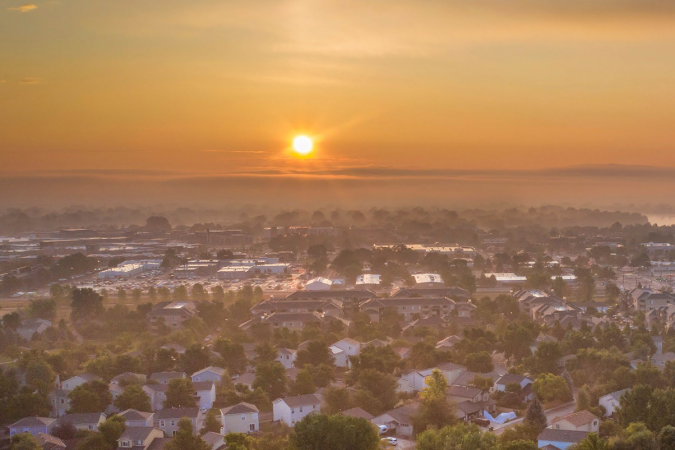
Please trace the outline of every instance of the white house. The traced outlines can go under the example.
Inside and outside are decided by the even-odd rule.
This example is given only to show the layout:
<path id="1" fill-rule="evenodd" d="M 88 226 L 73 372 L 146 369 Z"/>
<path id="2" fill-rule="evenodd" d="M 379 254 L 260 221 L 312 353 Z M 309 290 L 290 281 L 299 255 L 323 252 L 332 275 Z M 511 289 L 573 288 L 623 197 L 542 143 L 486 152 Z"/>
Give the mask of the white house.
<path id="1" fill-rule="evenodd" d="M 610 416 L 620 407 L 620 400 L 621 396 L 625 393 L 630 392 L 631 388 L 627 388 L 622 390 L 616 391 L 603 396 L 599 398 L 599 405 L 603 406 L 606 412 L 606 416 Z"/>
<path id="2" fill-rule="evenodd" d="M 506 387 L 510 384 L 518 384 L 523 390 L 528 384 L 533 384 L 533 380 L 527 377 L 517 374 L 507 373 L 498 378 L 495 384 L 495 389 L 502 392 L 506 391 Z"/>
<path id="3" fill-rule="evenodd" d="M 195 396 L 198 402 L 198 406 L 203 409 L 205 408 L 208 409 L 212 408 L 216 398 L 216 384 L 212 381 L 204 381 L 200 382 L 194 382 L 193 385 L 195 392 Z"/>
<path id="4" fill-rule="evenodd" d="M 162 430 L 152 427 L 127 427 L 117 441 L 118 448 L 141 449 L 147 449 L 152 445 L 154 440 L 160 440 L 164 438 L 164 433 Z"/>
<path id="5" fill-rule="evenodd" d="M 224 434 L 233 433 L 251 433 L 259 431 L 259 421 L 258 416 L 259 412 L 257 406 L 243 402 L 236 405 L 221 409 L 222 430 L 220 431 Z"/>
<path id="6" fill-rule="evenodd" d="M 43 417 L 26 417 L 14 423 L 9 426 L 10 432 L 10 436 L 13 436 L 17 434 L 28 433 L 34 436 L 38 435 L 40 433 L 50 434 L 56 423 L 56 419 Z"/>
<path id="7" fill-rule="evenodd" d="M 334 363 L 336 367 L 349 367 L 350 363 L 347 353 L 342 349 L 335 346 L 330 346 L 329 349 L 334 359 Z"/>
<path id="8" fill-rule="evenodd" d="M 280 348 L 278 351 L 278 355 L 275 360 L 279 362 L 287 369 L 293 368 L 297 353 L 297 350 L 284 348 Z"/>
<path id="9" fill-rule="evenodd" d="M 273 421 L 282 421 L 288 425 L 292 426 L 306 416 L 314 412 L 319 413 L 321 405 L 321 400 L 316 394 L 308 394 L 299 396 L 276 399 L 273 403 Z"/>
<path id="10" fill-rule="evenodd" d="M 353 339 L 349 338 L 345 338 L 333 344 L 333 346 L 337 347 L 345 351 L 348 357 L 353 356 L 359 355 L 361 350 L 361 343 Z"/>
<path id="11" fill-rule="evenodd" d="M 154 414 L 152 413 L 139 411 L 132 409 L 128 409 L 124 411 L 117 414 L 125 419 L 125 426 L 130 427 L 152 427 L 154 424 Z"/>
<path id="12" fill-rule="evenodd" d="M 333 282 L 329 279 L 321 277 L 318 277 L 307 281 L 304 290 L 309 291 L 321 291 L 330 290 L 332 286 Z"/>
<path id="13" fill-rule="evenodd" d="M 151 407 L 153 411 L 158 411 L 163 409 L 163 405 L 166 398 L 166 393 L 168 389 L 168 385 L 164 384 L 151 384 L 149 385 L 145 385 L 141 388 L 148 396 L 150 400 Z"/>
<path id="14" fill-rule="evenodd" d="M 559 430 L 593 432 L 597 433 L 599 430 L 600 419 L 590 412 L 586 410 L 576 412 L 563 416 L 554 418 L 551 422 L 551 429 Z"/>
<path id="15" fill-rule="evenodd" d="M 69 391 L 73 391 L 76 387 L 95 380 L 101 381 L 103 379 L 91 373 L 86 372 L 72 377 L 66 380 L 61 383 L 61 389 Z"/>
<path id="16" fill-rule="evenodd" d="M 427 369 L 422 371 L 412 372 L 402 375 L 398 382 L 398 386 L 397 390 L 400 392 L 413 393 L 421 391 L 426 386 L 425 382 L 426 378 L 430 376 L 434 370 L 438 369 L 445 377 L 449 385 L 452 385 L 462 374 L 466 372 L 466 368 L 463 366 L 448 362 L 442 363 L 435 367 Z"/>
<path id="17" fill-rule="evenodd" d="M 155 427 L 160 429 L 170 437 L 174 436 L 178 430 L 178 423 L 181 418 L 188 418 L 191 420 L 194 434 L 197 435 L 203 426 L 203 415 L 199 408 L 193 407 L 195 408 L 176 408 L 164 409 L 155 413 L 154 417 Z"/>
<path id="18" fill-rule="evenodd" d="M 52 417 L 59 417 L 67 413 L 70 408 L 70 400 L 68 394 L 72 391 L 68 391 L 61 389 L 57 389 L 49 393 L 49 398 L 51 403 L 52 409 Z"/>
<path id="19" fill-rule="evenodd" d="M 200 382 L 208 381 L 212 381 L 217 383 L 221 382 L 226 373 L 226 369 L 218 367 L 210 366 L 206 368 L 194 373 L 191 377 L 193 383 Z"/>

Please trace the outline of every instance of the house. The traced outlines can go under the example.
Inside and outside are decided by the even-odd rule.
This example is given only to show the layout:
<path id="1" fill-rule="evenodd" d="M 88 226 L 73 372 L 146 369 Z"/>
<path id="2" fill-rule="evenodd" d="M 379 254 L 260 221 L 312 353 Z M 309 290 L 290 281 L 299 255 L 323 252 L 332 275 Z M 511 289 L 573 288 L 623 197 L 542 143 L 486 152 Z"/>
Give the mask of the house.
<path id="1" fill-rule="evenodd" d="M 505 392 L 506 388 L 510 384 L 518 384 L 523 390 L 528 384 L 533 384 L 533 380 L 527 377 L 518 374 L 506 373 L 498 378 L 495 384 L 495 390 Z"/>
<path id="2" fill-rule="evenodd" d="M 625 393 L 630 392 L 630 388 L 617 391 L 605 395 L 599 398 L 599 405 L 603 406 L 605 410 L 606 416 L 612 416 L 615 411 L 619 408 L 620 404 L 620 400 L 621 396 Z"/>
<path id="3" fill-rule="evenodd" d="M 143 374 L 139 374 L 130 372 L 127 372 L 120 374 L 111 379 L 111 383 L 119 385 L 122 384 L 144 384 L 147 380 L 147 376 Z"/>
<path id="4" fill-rule="evenodd" d="M 325 300 L 320 299 L 316 300 L 297 300 L 275 299 L 271 299 L 262 301 L 251 308 L 252 316 L 265 316 L 277 312 L 300 312 L 311 313 L 316 312 L 331 315 L 337 317 L 343 317 L 343 303 L 338 300 L 333 299 Z"/>
<path id="5" fill-rule="evenodd" d="M 102 413 L 78 413 L 74 414 L 67 414 L 62 416 L 57 419 L 58 426 L 68 423 L 72 424 L 77 430 L 94 431 L 98 430 L 98 426 L 106 421 L 106 414 Z"/>
<path id="6" fill-rule="evenodd" d="M 633 308 L 637 311 L 648 311 L 675 304 L 675 295 L 650 289 L 637 288 L 628 293 L 629 300 L 631 300 Z"/>
<path id="7" fill-rule="evenodd" d="M 216 384 L 212 381 L 203 381 L 199 382 L 194 382 L 193 385 L 195 392 L 195 397 L 197 401 L 198 406 L 203 409 L 208 409 L 212 408 L 214 403 L 216 399 Z"/>
<path id="8" fill-rule="evenodd" d="M 402 315 L 405 321 L 409 322 L 422 317 L 435 316 L 443 317 L 448 316 L 455 306 L 455 302 L 447 297 L 392 297 L 384 298 L 370 299 L 360 304 L 360 308 L 362 312 L 369 315 L 372 321 L 379 322 L 386 308 L 392 308 L 396 310 L 398 314 Z"/>
<path id="9" fill-rule="evenodd" d="M 323 291 L 330 290 L 333 283 L 330 279 L 325 278 L 321 277 L 317 277 L 307 281 L 304 289 L 307 291 Z"/>
<path id="10" fill-rule="evenodd" d="M 192 302 L 174 302 L 166 301 L 155 304 L 152 309 L 148 314 L 148 319 L 152 328 L 155 328 L 161 324 L 165 325 L 171 329 L 177 329 L 181 328 L 184 322 L 197 314 L 196 304 Z"/>
<path id="11" fill-rule="evenodd" d="M 60 439 L 54 436 L 47 434 L 43 433 L 39 433 L 36 437 L 43 450 L 66 450 L 66 444 Z"/>
<path id="12" fill-rule="evenodd" d="M 376 298 L 377 294 L 369 290 L 365 289 L 347 290 L 349 289 L 335 289 L 319 291 L 312 291 L 304 290 L 296 291 L 288 295 L 285 299 L 286 301 L 309 300 L 337 300 L 342 304 L 346 312 L 354 312 L 358 310 L 359 304 L 369 299 Z"/>
<path id="13" fill-rule="evenodd" d="M 478 388 L 466 386 L 452 385 L 447 390 L 446 398 L 456 403 L 457 407 L 456 414 L 458 418 L 468 421 L 477 417 L 483 417 L 485 411 L 491 414 L 496 411 L 496 404 L 489 396 L 489 392 L 485 392 Z"/>
<path id="14" fill-rule="evenodd" d="M 464 289 L 457 287 L 420 288 L 414 287 L 412 288 L 400 288 L 393 293 L 391 297 L 402 297 L 406 298 L 415 297 L 446 297 L 458 301 L 466 301 L 471 298 L 471 293 Z"/>
<path id="15" fill-rule="evenodd" d="M 171 380 L 176 379 L 186 378 L 186 372 L 168 372 L 159 372 L 151 374 L 150 379 L 155 381 L 159 383 L 168 385 Z"/>
<path id="16" fill-rule="evenodd" d="M 226 447 L 225 436 L 214 432 L 207 432 L 202 436 L 202 440 L 213 450 L 224 450 Z"/>
<path id="17" fill-rule="evenodd" d="M 125 425 L 128 427 L 150 427 L 154 426 L 154 414 L 152 413 L 139 411 L 132 409 L 128 409 L 124 411 L 117 414 L 125 419 Z"/>
<path id="18" fill-rule="evenodd" d="M 486 378 L 490 378 L 496 382 L 496 381 L 501 375 L 493 371 L 488 373 L 480 373 L 467 371 L 463 371 L 456 379 L 453 384 L 464 386 L 472 386 L 473 382 L 476 377 Z M 490 392 L 494 392 L 494 386 L 492 387 Z"/>
<path id="19" fill-rule="evenodd" d="M 148 450 L 155 440 L 164 438 L 164 432 L 158 428 L 150 427 L 127 427 L 117 440 L 118 448 L 129 448 L 135 450 Z"/>
<path id="20" fill-rule="evenodd" d="M 437 332 L 441 332 L 450 327 L 452 323 L 450 320 L 435 315 L 420 318 L 412 321 L 401 330 L 405 332 L 412 329 L 425 327 L 426 328 L 430 328 L 436 330 Z"/>
<path id="21" fill-rule="evenodd" d="M 148 396 L 150 400 L 151 407 L 153 411 L 157 411 L 163 409 L 166 398 L 166 393 L 168 389 L 168 384 L 148 384 L 150 385 L 145 385 L 141 388 Z"/>
<path id="22" fill-rule="evenodd" d="M 70 400 L 68 394 L 72 391 L 68 391 L 61 389 L 56 389 L 49 393 L 49 397 L 52 409 L 51 413 L 52 417 L 59 417 L 67 413 L 70 408 Z"/>
<path id="23" fill-rule="evenodd" d="M 650 359 L 652 364 L 656 366 L 662 370 L 665 366 L 666 362 L 675 361 L 675 353 L 671 352 L 664 353 L 656 353 L 652 355 Z"/>
<path id="24" fill-rule="evenodd" d="M 564 450 L 571 446 L 580 442 L 586 438 L 589 433 L 584 431 L 555 430 L 557 429 L 546 428 L 538 435 L 537 440 L 538 447 L 541 448 L 550 445 L 560 450 Z"/>
<path id="25" fill-rule="evenodd" d="M 28 341 L 32 339 L 35 334 L 41 334 L 45 331 L 52 326 L 52 322 L 47 320 L 41 319 L 29 319 L 23 321 L 16 331 L 23 339 Z"/>
<path id="26" fill-rule="evenodd" d="M 419 408 L 419 404 L 412 403 L 394 409 L 372 419 L 371 422 L 379 426 L 383 425 L 387 427 L 388 430 L 396 432 L 399 435 L 405 437 L 409 437 L 413 436 L 413 431 L 412 418 L 417 412 Z"/>
<path id="27" fill-rule="evenodd" d="M 334 363 L 336 367 L 350 367 L 350 361 L 346 352 L 340 348 L 334 346 L 330 346 L 329 349 L 333 357 Z"/>
<path id="28" fill-rule="evenodd" d="M 194 434 L 197 435 L 201 429 L 203 424 L 203 414 L 197 407 L 192 407 L 190 408 L 175 408 L 163 409 L 154 413 L 154 425 L 161 430 L 168 436 L 174 436 L 178 430 L 178 423 L 182 417 L 191 419 Z"/>
<path id="29" fill-rule="evenodd" d="M 210 381 L 220 383 L 227 372 L 224 368 L 210 366 L 206 368 L 194 373 L 191 377 L 193 383 L 199 382 Z"/>
<path id="30" fill-rule="evenodd" d="M 397 390 L 400 392 L 413 393 L 421 391 L 426 386 L 425 379 L 431 375 L 434 370 L 439 370 L 445 377 L 449 384 L 454 384 L 459 377 L 466 371 L 466 367 L 454 363 L 446 362 L 447 363 L 442 363 L 433 368 L 431 368 L 421 371 L 415 371 L 402 375 L 398 382 L 398 386 Z"/>
<path id="31" fill-rule="evenodd" d="M 419 274 L 414 274 L 412 275 L 415 282 L 415 286 L 418 288 L 439 288 L 445 286 L 445 283 L 443 279 L 439 274 L 431 273 L 423 273 Z"/>
<path id="32" fill-rule="evenodd" d="M 349 338 L 345 338 L 333 344 L 333 346 L 337 347 L 345 351 L 348 357 L 353 356 L 359 355 L 361 350 L 361 343 L 353 339 Z"/>
<path id="33" fill-rule="evenodd" d="M 364 274 L 357 276 L 355 283 L 355 289 L 376 289 L 380 287 L 381 283 L 381 275 L 377 274 Z"/>
<path id="34" fill-rule="evenodd" d="M 111 382 L 108 389 L 111 395 L 113 403 L 120 395 L 124 393 L 125 388 L 123 386 Z"/>
<path id="35" fill-rule="evenodd" d="M 246 372 L 238 376 L 233 377 L 233 383 L 235 386 L 239 384 L 246 386 L 250 389 L 253 390 L 253 384 L 255 380 L 255 374 L 250 372 Z"/>
<path id="36" fill-rule="evenodd" d="M 320 412 L 321 406 L 321 400 L 316 394 L 310 394 L 292 397 L 280 398 L 273 401 L 273 421 L 282 421 L 288 425 L 292 426 L 310 413 Z"/>
<path id="37" fill-rule="evenodd" d="M 371 414 L 359 407 L 355 407 L 341 412 L 339 414 L 344 416 L 364 419 L 370 421 L 374 418 Z"/>
<path id="38" fill-rule="evenodd" d="M 251 433 L 259 431 L 259 413 L 258 409 L 255 405 L 243 402 L 236 405 L 221 409 L 222 433 L 226 434 L 231 433 Z"/>
<path id="39" fill-rule="evenodd" d="M 437 350 L 441 350 L 446 351 L 451 350 L 454 346 L 456 344 L 462 340 L 461 338 L 455 335 L 453 335 L 445 338 L 437 342 L 435 347 Z"/>
<path id="40" fill-rule="evenodd" d="M 52 418 L 40 417 L 35 416 L 23 418 L 9 426 L 10 432 L 10 436 L 13 436 L 17 434 L 28 433 L 36 437 L 39 433 L 50 434 L 52 430 L 56 425 L 56 419 Z"/>
<path id="41" fill-rule="evenodd" d="M 76 387 L 95 380 L 102 381 L 102 378 L 95 375 L 91 373 L 86 372 L 72 377 L 66 380 L 61 383 L 61 389 L 68 391 L 73 391 Z"/>
<path id="42" fill-rule="evenodd" d="M 586 410 L 576 412 L 563 416 L 554 418 L 551 422 L 551 428 L 557 430 L 575 431 L 594 432 L 598 433 L 600 420 L 598 417 Z"/>
<path id="43" fill-rule="evenodd" d="M 294 363 L 297 355 L 297 350 L 284 348 L 280 348 L 278 351 L 278 357 L 274 360 L 279 362 L 287 369 L 294 367 Z"/>

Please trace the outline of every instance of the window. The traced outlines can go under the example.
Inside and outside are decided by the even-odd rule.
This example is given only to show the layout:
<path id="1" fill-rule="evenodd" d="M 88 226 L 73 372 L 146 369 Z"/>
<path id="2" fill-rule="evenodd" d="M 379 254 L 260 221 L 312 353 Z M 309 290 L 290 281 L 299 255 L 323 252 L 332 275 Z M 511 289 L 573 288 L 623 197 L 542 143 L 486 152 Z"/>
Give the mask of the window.
<path id="1" fill-rule="evenodd" d="M 175 420 L 171 420 L 171 426 L 175 426 Z"/>
<path id="2" fill-rule="evenodd" d="M 63 404 L 65 403 L 65 400 L 64 399 L 60 399 L 60 403 Z"/>
<path id="3" fill-rule="evenodd" d="M 130 441 L 124 440 L 125 441 L 121 441 L 121 447 L 128 447 L 126 448 L 130 447 Z"/>
<path id="4" fill-rule="evenodd" d="M 244 416 L 243 414 L 241 417 L 241 420 L 245 420 L 246 418 L 245 414 Z"/>
<path id="5" fill-rule="evenodd" d="M 165 422 L 164 420 L 160 420 L 159 423 L 160 427 L 164 427 L 165 426 Z"/>
<path id="6" fill-rule="evenodd" d="M 93 425 L 88 425 L 88 429 L 91 430 L 95 429 L 94 428 Z"/>
<path id="7" fill-rule="evenodd" d="M 291 413 L 294 414 L 295 412 L 294 408 L 291 408 Z"/>
<path id="8" fill-rule="evenodd" d="M 302 413 L 303 412 L 303 408 L 302 405 L 299 409 L 299 412 Z"/>
<path id="9" fill-rule="evenodd" d="M 176 436 L 177 432 L 177 430 L 173 430 L 172 432 L 172 436 Z"/>

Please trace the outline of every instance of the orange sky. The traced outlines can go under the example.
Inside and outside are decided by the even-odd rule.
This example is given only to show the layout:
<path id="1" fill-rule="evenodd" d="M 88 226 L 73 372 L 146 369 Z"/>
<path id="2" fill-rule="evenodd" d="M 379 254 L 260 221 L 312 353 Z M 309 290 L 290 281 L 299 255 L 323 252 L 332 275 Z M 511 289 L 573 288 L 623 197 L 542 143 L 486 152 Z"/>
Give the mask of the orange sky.
<path id="1" fill-rule="evenodd" d="M 41 171 L 130 169 L 194 175 L 213 174 L 287 172 L 384 167 L 390 169 L 482 169 L 521 170 L 596 164 L 675 166 L 675 2 L 669 0 L 185 0 L 0 0 L 0 173 L 13 176 Z M 318 137 L 314 159 L 296 160 L 286 149 L 293 135 L 302 132 Z"/>

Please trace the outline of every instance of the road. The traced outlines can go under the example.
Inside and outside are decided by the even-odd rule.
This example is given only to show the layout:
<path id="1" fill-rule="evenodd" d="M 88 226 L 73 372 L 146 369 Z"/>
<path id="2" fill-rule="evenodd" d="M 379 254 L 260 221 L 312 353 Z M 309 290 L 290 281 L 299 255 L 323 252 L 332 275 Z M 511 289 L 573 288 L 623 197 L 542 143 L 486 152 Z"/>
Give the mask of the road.
<path id="1" fill-rule="evenodd" d="M 572 413 L 576 408 L 576 403 L 573 401 L 568 403 L 554 407 L 545 411 L 545 412 L 549 425 L 554 418 Z M 504 424 L 492 424 L 493 430 L 496 435 L 500 435 L 505 429 L 516 425 L 522 422 L 524 418 L 519 418 L 512 421 L 508 422 Z"/>

